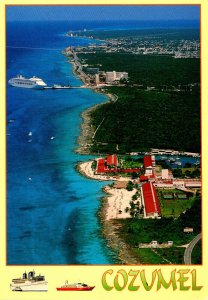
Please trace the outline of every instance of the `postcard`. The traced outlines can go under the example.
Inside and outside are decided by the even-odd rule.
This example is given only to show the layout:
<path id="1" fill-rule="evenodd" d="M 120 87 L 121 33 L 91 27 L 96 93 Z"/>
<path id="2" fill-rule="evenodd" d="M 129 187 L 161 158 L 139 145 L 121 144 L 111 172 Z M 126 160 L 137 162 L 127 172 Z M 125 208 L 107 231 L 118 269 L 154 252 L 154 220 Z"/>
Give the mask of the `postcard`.
<path id="1" fill-rule="evenodd" d="M 207 272 L 206 170 L 207 162 L 206 148 L 207 90 L 207 1 L 136 1 L 129 3 L 122 1 L 105 3 L 73 1 L 32 3 L 23 0 L 19 2 L 3 0 L 1 6 L 2 108 L 2 154 L 2 173 L 1 242 L 0 271 L 2 283 L 0 300 L 37 299 L 136 299 L 140 297 L 151 299 L 208 299 Z"/>

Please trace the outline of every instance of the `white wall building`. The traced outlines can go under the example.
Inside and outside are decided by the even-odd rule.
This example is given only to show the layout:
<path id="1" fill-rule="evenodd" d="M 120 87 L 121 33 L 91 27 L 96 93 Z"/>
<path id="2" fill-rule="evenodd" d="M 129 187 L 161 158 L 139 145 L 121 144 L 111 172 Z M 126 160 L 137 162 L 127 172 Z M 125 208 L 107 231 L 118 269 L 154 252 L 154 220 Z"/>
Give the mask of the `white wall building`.
<path id="1" fill-rule="evenodd" d="M 169 170 L 167 169 L 162 169 L 162 178 L 163 180 L 167 179 L 168 181 L 169 177 Z"/>
<path id="2" fill-rule="evenodd" d="M 121 79 L 128 79 L 128 73 L 126 72 L 119 72 L 113 71 L 111 72 L 106 72 L 106 82 L 109 83 L 115 81 L 119 81 Z"/>

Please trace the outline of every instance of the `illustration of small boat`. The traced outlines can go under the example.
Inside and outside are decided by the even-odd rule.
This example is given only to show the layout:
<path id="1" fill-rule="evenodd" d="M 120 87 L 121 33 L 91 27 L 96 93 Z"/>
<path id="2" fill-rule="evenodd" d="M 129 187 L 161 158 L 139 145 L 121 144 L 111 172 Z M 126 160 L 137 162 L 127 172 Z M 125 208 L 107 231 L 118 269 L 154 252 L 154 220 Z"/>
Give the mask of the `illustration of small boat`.
<path id="1" fill-rule="evenodd" d="M 67 280 L 65 283 L 65 285 L 56 288 L 58 292 L 59 291 L 89 291 L 93 290 L 95 286 L 88 286 L 87 284 L 83 283 L 77 283 L 69 284 Z"/>

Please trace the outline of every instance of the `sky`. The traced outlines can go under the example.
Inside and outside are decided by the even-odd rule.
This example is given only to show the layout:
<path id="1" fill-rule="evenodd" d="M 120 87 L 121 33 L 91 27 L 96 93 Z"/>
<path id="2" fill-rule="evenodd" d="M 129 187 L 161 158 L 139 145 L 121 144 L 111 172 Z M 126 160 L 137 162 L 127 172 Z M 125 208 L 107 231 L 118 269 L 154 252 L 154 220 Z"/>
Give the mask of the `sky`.
<path id="1" fill-rule="evenodd" d="M 26 6 L 23 5 L 19 6 L 7 6 L 6 11 L 7 21 L 28 21 L 26 20 L 36 21 L 43 20 L 41 21 L 66 20 L 73 20 L 71 21 L 80 20 L 182 20 L 199 20 L 200 16 L 200 6 L 195 5 L 195 6 L 182 5 L 150 6 L 109 6 L 111 5 L 103 6 L 39 6 L 41 5 L 33 6 Z"/>

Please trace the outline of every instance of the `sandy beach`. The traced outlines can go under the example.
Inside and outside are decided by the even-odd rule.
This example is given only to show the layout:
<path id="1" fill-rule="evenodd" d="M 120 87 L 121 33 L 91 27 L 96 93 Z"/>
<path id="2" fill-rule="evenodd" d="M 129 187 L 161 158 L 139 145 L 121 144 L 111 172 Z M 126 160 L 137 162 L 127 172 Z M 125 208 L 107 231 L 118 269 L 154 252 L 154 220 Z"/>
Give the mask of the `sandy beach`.
<path id="1" fill-rule="evenodd" d="M 133 191 L 128 191 L 124 188 L 121 189 L 113 188 L 106 186 L 104 189 L 106 193 L 107 193 L 111 196 L 107 197 L 107 201 L 106 206 L 107 206 L 106 211 L 106 220 L 114 219 L 131 218 L 130 214 L 129 212 L 125 212 L 126 207 L 130 208 L 130 204 L 128 203 L 132 200 L 132 196 L 136 193 L 136 189 L 133 189 Z"/>
<path id="2" fill-rule="evenodd" d="M 105 186 L 103 190 L 108 194 L 106 206 L 106 212 L 105 216 L 106 220 L 114 219 L 131 218 L 129 212 L 125 212 L 126 207 L 130 208 L 130 206 L 129 202 L 132 201 L 132 196 L 136 193 L 136 189 L 129 191 L 125 188 L 119 188 L 111 187 L 107 185 L 108 186 Z M 115 180 L 119 182 L 126 183 L 131 179 L 128 178 L 107 176 L 94 174 L 94 172 L 92 169 L 92 165 L 93 161 L 89 161 L 87 162 L 81 163 L 78 165 L 78 169 L 80 173 L 89 178 L 101 181 L 110 181 Z"/>
<path id="3" fill-rule="evenodd" d="M 102 232 L 106 239 L 109 246 L 117 252 L 117 256 L 120 263 L 125 264 L 136 264 L 140 263 L 138 256 L 135 255 L 132 250 L 118 235 L 120 225 L 115 221 L 118 219 L 131 218 L 129 212 L 125 212 L 126 207 L 130 207 L 129 202 L 132 201 L 132 196 L 136 193 L 136 189 L 129 191 L 125 188 L 114 188 L 107 185 L 102 189 L 106 192 L 107 196 L 102 199 L 102 204 L 100 208 L 99 215 L 102 225 Z M 92 169 L 92 165 L 93 161 L 87 161 L 89 162 L 79 163 L 77 168 L 80 173 L 88 178 L 103 181 L 115 181 L 115 185 L 119 186 L 118 185 L 126 183 L 130 180 L 129 178 L 108 176 L 96 175 Z"/>

